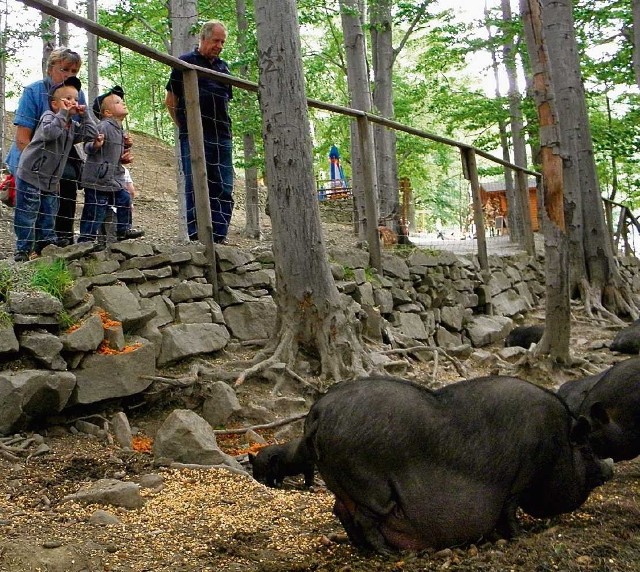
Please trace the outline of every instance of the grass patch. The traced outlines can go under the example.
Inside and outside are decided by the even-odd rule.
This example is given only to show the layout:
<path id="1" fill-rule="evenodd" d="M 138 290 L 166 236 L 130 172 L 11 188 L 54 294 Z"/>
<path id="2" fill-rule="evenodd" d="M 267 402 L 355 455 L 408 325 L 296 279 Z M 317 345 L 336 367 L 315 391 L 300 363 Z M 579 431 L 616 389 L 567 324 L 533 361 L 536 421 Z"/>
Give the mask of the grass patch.
<path id="1" fill-rule="evenodd" d="M 0 262 L 0 302 L 6 302 L 10 291 L 22 292 L 37 291 L 45 292 L 61 300 L 66 290 L 73 285 L 74 279 L 66 264 L 65 260 L 57 259 L 53 261 L 39 261 L 27 264 L 11 265 L 5 262 Z"/>
<path id="2" fill-rule="evenodd" d="M 50 294 L 61 301 L 65 291 L 73 285 L 74 279 L 67 267 L 65 260 L 61 259 L 57 259 L 52 262 L 37 262 L 33 265 L 34 269 L 33 275 L 31 276 L 30 283 L 33 288 Z"/>

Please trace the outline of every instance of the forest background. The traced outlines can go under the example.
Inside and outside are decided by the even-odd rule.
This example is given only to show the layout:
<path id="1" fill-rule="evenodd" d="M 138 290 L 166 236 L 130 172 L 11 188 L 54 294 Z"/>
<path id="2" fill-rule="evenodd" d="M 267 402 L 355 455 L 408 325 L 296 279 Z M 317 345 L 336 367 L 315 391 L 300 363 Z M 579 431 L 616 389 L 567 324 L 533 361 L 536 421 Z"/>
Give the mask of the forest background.
<path id="1" fill-rule="evenodd" d="M 493 1 L 457 4 L 449 0 L 392 3 L 394 49 L 393 86 L 394 120 L 410 126 L 464 142 L 486 151 L 502 155 L 500 126 L 508 123 L 511 115 L 506 64 L 513 46 L 517 91 L 528 148 L 527 166 L 536 170 L 537 119 L 525 79 L 528 66 L 517 2 Z M 603 196 L 636 210 L 640 200 L 638 164 L 639 154 L 638 88 L 632 63 L 632 3 L 628 0 L 579 0 L 573 4 L 601 192 Z M 467 218 L 469 205 L 468 184 L 464 178 L 456 149 L 397 133 L 398 177 L 410 180 L 416 208 L 429 214 L 420 221 L 430 231 L 440 222 L 459 225 Z M 174 130 L 163 105 L 168 67 L 106 41 L 98 40 L 100 91 L 118 83 L 125 86 L 130 113 L 127 126 L 173 144 Z M 308 97 L 350 107 L 344 43 L 337 0 L 305 0 L 298 2 L 307 93 Z M 0 9 L 1 54 L 4 61 L 4 109 L 11 112 L 24 85 L 38 79 L 43 34 L 40 13 L 14 0 L 5 0 Z M 161 51 L 170 51 L 170 19 L 165 2 L 98 0 L 98 22 Z M 223 54 L 235 75 L 256 81 L 257 65 L 246 55 L 256 48 L 251 2 L 224 0 L 198 7 L 200 21 L 219 18 L 228 25 L 230 34 Z M 314 150 L 314 170 L 319 180 L 328 176 L 328 151 L 334 143 L 340 150 L 347 177 L 351 170 L 349 118 L 311 109 Z M 236 133 L 256 132 L 255 166 L 262 174 L 263 156 L 260 138 L 260 120 L 255 94 L 236 91 L 232 111 Z M 238 30 L 238 5 L 243 4 L 248 26 L 247 44 L 240 46 Z M 86 34 L 70 26 L 70 46 L 86 53 Z M 481 161 L 480 174 L 485 181 L 502 175 L 502 170 Z M 84 15 L 85 3 L 69 1 L 68 8 Z M 247 166 L 240 151 L 234 153 L 239 174 Z M 241 147 L 244 139 L 236 136 L 235 145 Z"/>

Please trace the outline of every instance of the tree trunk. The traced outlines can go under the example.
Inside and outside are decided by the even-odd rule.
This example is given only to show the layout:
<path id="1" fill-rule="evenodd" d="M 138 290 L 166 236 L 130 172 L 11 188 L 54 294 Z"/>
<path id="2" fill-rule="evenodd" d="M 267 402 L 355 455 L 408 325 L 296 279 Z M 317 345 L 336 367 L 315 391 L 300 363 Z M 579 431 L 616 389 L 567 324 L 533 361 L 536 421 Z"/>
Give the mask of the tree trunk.
<path id="1" fill-rule="evenodd" d="M 5 140 L 6 95 L 6 65 L 7 61 L 6 42 L 7 37 L 6 33 L 7 29 L 6 12 L 0 10 L 0 158 L 6 157 Z M 3 16 L 5 16 L 5 20 L 3 20 Z"/>
<path id="2" fill-rule="evenodd" d="M 243 135 L 244 170 L 245 174 L 245 223 L 244 234 L 250 238 L 261 239 L 259 194 L 258 189 L 258 170 L 256 164 L 256 147 L 254 134 L 247 131 Z M 238 46 L 240 58 L 245 61 L 250 61 L 247 45 L 248 22 L 246 17 L 247 9 L 245 0 L 236 0 L 236 13 L 238 29 Z M 248 78 L 250 74 L 248 64 L 243 64 L 240 68 L 240 76 Z"/>
<path id="3" fill-rule="evenodd" d="M 542 0 L 543 32 L 551 63 L 551 78 L 555 93 L 564 154 L 570 159 L 565 166 L 565 214 L 569 237 L 570 291 L 572 295 L 579 292 L 589 313 L 595 312 L 600 315 L 616 321 L 615 314 L 627 314 L 636 317 L 638 312 L 627 287 L 623 283 L 616 265 L 611 238 L 607 230 L 595 163 L 594 154 L 573 19 L 573 9 L 571 0 Z"/>
<path id="4" fill-rule="evenodd" d="M 520 94 L 517 79 L 517 71 L 515 58 L 516 52 L 512 34 L 506 34 L 503 49 L 504 64 L 506 69 L 509 87 L 508 94 L 514 163 L 523 167 L 527 166 L 526 146 L 523 134 L 523 125 Z M 526 173 L 519 171 L 515 173 L 516 182 L 514 195 L 516 200 L 515 207 L 517 213 L 515 217 L 518 223 L 516 239 L 530 255 L 535 255 L 535 249 L 529 204 L 529 187 Z M 510 0 L 502 0 L 502 17 L 505 30 L 513 24 Z"/>
<path id="5" fill-rule="evenodd" d="M 171 43 L 169 51 L 173 56 L 177 57 L 192 50 L 198 43 L 196 28 L 198 16 L 196 0 L 169 0 L 168 6 L 171 31 Z M 175 133 L 175 145 L 176 163 L 178 167 L 177 179 L 178 197 L 179 229 L 180 234 L 185 241 L 188 236 L 186 214 L 186 201 L 184 191 L 184 175 L 181 165 L 178 137 L 176 128 Z"/>
<path id="6" fill-rule="evenodd" d="M 633 67 L 637 84 L 640 88 L 640 0 L 632 0 L 632 10 L 633 32 Z"/>
<path id="7" fill-rule="evenodd" d="M 376 112 L 382 116 L 390 119 L 394 118 L 392 75 L 394 60 L 394 52 L 392 38 L 392 17 L 391 12 L 392 2 L 388 0 L 372 0 L 369 5 L 373 72 L 373 105 Z M 379 200 L 379 215 L 384 224 L 397 231 L 400 216 L 398 174 L 395 131 L 376 124 L 373 128 L 376 152 L 376 169 Z"/>
<path id="8" fill-rule="evenodd" d="M 46 15 L 45 13 L 41 13 L 41 23 L 40 28 L 42 43 L 42 71 L 43 79 L 47 74 L 47 61 L 50 53 L 55 48 L 56 38 L 56 20 L 51 16 Z"/>
<path id="9" fill-rule="evenodd" d="M 366 43 L 362 20 L 362 14 L 358 0 L 340 0 L 341 19 L 346 53 L 348 86 L 352 107 L 370 113 L 372 106 L 369 79 L 369 71 L 366 58 Z M 367 223 L 366 218 L 365 199 L 366 185 L 360 149 L 357 123 L 354 119 L 351 128 L 352 186 L 354 195 L 355 207 L 358 218 L 358 236 L 362 238 L 366 237 Z M 377 220 L 372 223 L 377 226 Z"/>
<path id="10" fill-rule="evenodd" d="M 546 312 L 547 318 L 545 332 L 536 349 L 538 354 L 549 354 L 554 361 L 565 363 L 570 361 L 569 343 L 570 331 L 570 301 L 568 285 L 567 246 L 563 201 L 563 161 L 560 154 L 559 125 L 549 67 L 549 60 L 542 36 L 542 27 L 539 0 L 520 0 L 520 8 L 529 56 L 533 73 L 533 90 L 539 121 L 542 170 L 544 176 L 543 209 L 542 213 L 545 242 Z"/>
<path id="11" fill-rule="evenodd" d="M 58 30 L 59 46 L 69 46 L 69 42 L 70 38 L 69 33 L 69 27 L 68 22 L 62 20 L 58 20 Z M 58 0 L 58 6 L 64 9 L 68 9 L 68 4 L 67 0 Z"/>
<path id="12" fill-rule="evenodd" d="M 88 80 L 87 93 L 88 103 L 93 102 L 99 94 L 100 87 L 98 83 L 99 82 L 98 63 L 98 37 L 94 34 L 87 32 L 87 60 Z M 97 23 L 97 0 L 87 0 L 87 18 Z"/>
<path id="13" fill-rule="evenodd" d="M 364 373 L 366 356 L 360 339 L 359 324 L 353 305 L 340 296 L 332 277 L 324 242 L 313 172 L 312 145 L 303 73 L 298 19 L 295 0 L 255 0 L 255 16 L 258 42 L 259 98 L 262 116 L 266 171 L 269 192 L 277 289 L 276 300 L 278 308 L 277 332 L 274 339 L 259 357 L 260 361 L 238 378 L 237 383 L 277 363 L 294 371 L 300 351 L 305 353 L 305 359 L 316 356 L 320 364 L 315 373 L 321 377 L 336 380 Z"/>
<path id="14" fill-rule="evenodd" d="M 512 162 L 507 131 L 506 122 L 500 115 L 498 121 L 498 128 L 500 136 L 500 145 L 503 159 L 508 162 Z M 505 181 L 505 191 L 508 205 L 516 205 L 516 200 L 513 173 L 511 169 L 505 169 L 504 173 Z M 496 100 L 500 100 L 502 96 L 500 85 L 500 76 L 496 51 L 492 45 L 491 49 L 492 67 L 494 74 Z M 507 217 L 510 241 L 514 241 L 517 236 L 517 231 L 518 225 L 515 219 L 518 209 L 514 208 L 508 208 L 507 213 Z M 488 10 L 485 10 L 485 21 L 489 39 L 493 39 L 488 17 Z"/>

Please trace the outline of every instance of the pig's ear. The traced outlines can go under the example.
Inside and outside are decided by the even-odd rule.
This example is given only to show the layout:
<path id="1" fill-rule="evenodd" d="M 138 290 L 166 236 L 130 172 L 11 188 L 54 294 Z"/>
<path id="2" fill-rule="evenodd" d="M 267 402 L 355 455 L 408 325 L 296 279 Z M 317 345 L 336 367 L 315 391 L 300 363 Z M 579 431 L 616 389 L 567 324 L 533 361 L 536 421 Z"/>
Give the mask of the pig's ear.
<path id="1" fill-rule="evenodd" d="M 589 435 L 592 429 L 591 423 L 587 417 L 581 415 L 573 426 L 571 430 L 571 440 L 572 444 L 577 445 L 583 445 L 587 443 Z"/>
<path id="2" fill-rule="evenodd" d="M 596 402 L 590 407 L 589 414 L 592 419 L 604 425 L 610 423 L 610 418 L 608 413 L 602 402 Z"/>

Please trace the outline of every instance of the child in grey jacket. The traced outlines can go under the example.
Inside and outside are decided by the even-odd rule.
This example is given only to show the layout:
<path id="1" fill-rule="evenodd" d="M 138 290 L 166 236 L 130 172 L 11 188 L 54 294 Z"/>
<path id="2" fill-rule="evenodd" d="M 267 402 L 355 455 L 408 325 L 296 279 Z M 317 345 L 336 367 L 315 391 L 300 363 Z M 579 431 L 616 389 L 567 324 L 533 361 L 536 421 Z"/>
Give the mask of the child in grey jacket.
<path id="1" fill-rule="evenodd" d="M 85 150 L 87 155 L 81 181 L 85 198 L 80 223 L 80 235 L 77 242 L 93 242 L 97 244 L 108 209 L 113 205 L 115 194 L 122 188 L 121 177 L 123 170 L 121 162 L 128 151 L 125 147 L 125 139 L 122 123 L 128 112 L 121 87 L 117 86 L 105 94 L 98 97 L 93 107 L 99 109 L 98 138 L 94 142 L 86 145 Z"/>
<path id="2" fill-rule="evenodd" d="M 50 109 L 43 113 L 32 138 L 21 154 L 16 175 L 16 205 L 14 219 L 14 226 L 16 237 L 16 251 L 14 257 L 16 261 L 27 261 L 32 252 L 39 254 L 46 245 L 58 243 L 55 231 L 55 219 L 59 205 L 58 185 L 73 144 L 92 141 L 97 137 L 96 123 L 91 113 L 86 111 L 86 106 L 78 104 L 78 94 L 82 84 L 76 76 L 70 76 L 60 83 L 53 85 L 49 91 Z M 80 115 L 81 122 L 73 120 L 74 115 Z"/>

